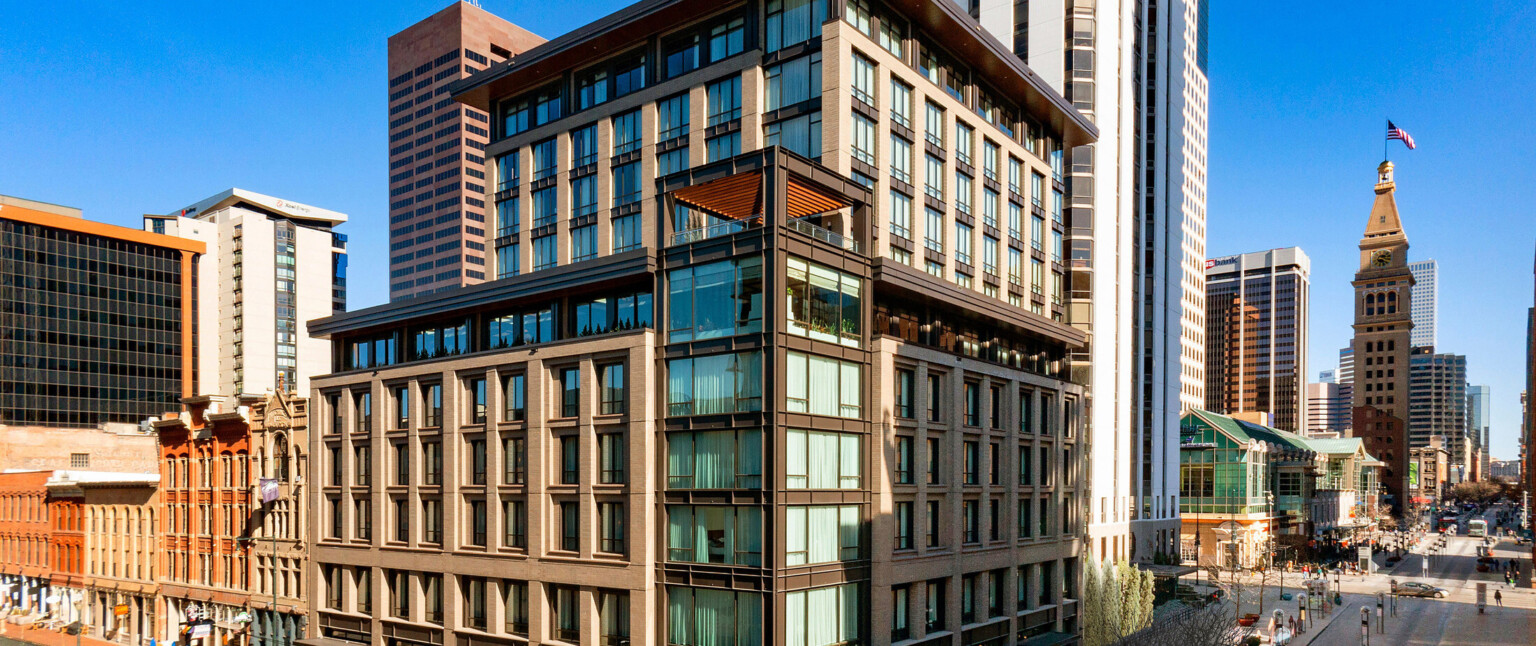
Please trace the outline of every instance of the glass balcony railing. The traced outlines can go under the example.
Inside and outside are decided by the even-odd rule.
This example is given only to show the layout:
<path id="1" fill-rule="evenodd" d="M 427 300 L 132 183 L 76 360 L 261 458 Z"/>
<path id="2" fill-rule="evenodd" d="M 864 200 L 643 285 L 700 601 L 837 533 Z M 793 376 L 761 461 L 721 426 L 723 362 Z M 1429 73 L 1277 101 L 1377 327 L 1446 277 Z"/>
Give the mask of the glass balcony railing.
<path id="1" fill-rule="evenodd" d="M 857 241 L 814 224 L 803 218 L 789 221 L 788 225 L 792 230 L 843 249 L 859 253 L 860 249 Z"/>
<path id="2" fill-rule="evenodd" d="M 669 241 L 669 246 L 673 246 L 701 241 L 707 239 L 725 236 L 741 232 L 751 228 L 762 221 L 761 215 L 750 219 L 738 220 L 729 220 L 702 227 L 682 231 L 674 232 Z"/>

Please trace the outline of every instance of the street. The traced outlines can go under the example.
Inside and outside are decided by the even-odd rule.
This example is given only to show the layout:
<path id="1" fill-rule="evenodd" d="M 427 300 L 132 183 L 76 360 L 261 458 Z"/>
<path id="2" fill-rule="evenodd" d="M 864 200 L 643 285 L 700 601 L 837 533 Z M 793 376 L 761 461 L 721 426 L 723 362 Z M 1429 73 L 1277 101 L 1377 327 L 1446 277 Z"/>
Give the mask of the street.
<path id="1" fill-rule="evenodd" d="M 1321 646 L 1420 644 L 1530 644 L 1536 632 L 1536 592 L 1530 589 L 1531 564 L 1526 551 L 1517 549 L 1513 539 L 1502 539 L 1493 547 L 1492 556 L 1503 562 L 1515 557 L 1521 568 L 1524 585 L 1512 588 L 1506 585 L 1500 567 L 1484 573 L 1476 572 L 1476 549 L 1483 539 L 1466 537 L 1462 531 L 1456 537 L 1447 537 L 1444 554 L 1431 558 L 1428 578 L 1420 576 L 1424 555 L 1408 554 L 1395 568 L 1366 576 L 1344 576 L 1340 586 L 1347 606 L 1327 627 L 1293 643 Z M 1376 593 L 1387 591 L 1393 578 L 1401 583 L 1416 581 L 1446 589 L 1448 596 L 1443 599 L 1399 597 L 1397 617 L 1387 614 L 1384 632 L 1378 632 L 1376 613 Z M 1362 606 L 1371 610 L 1369 642 L 1362 641 L 1360 615 Z M 1487 607 L 1484 614 L 1478 613 L 1476 589 L 1479 582 L 1487 584 Z M 1494 601 L 1494 591 L 1502 592 L 1504 608 L 1498 608 Z"/>

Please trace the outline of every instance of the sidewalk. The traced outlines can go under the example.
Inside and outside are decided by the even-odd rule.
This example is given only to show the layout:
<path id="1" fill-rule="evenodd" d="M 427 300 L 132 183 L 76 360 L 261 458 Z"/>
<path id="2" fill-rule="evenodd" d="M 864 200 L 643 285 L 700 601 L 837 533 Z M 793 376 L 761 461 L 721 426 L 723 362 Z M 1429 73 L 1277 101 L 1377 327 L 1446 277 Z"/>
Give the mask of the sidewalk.
<path id="1" fill-rule="evenodd" d="M 79 646 L 122 646 L 118 643 L 83 635 L 78 637 L 74 635 L 52 630 L 36 629 L 6 624 L 0 637 L 43 646 L 75 646 L 78 642 Z"/>

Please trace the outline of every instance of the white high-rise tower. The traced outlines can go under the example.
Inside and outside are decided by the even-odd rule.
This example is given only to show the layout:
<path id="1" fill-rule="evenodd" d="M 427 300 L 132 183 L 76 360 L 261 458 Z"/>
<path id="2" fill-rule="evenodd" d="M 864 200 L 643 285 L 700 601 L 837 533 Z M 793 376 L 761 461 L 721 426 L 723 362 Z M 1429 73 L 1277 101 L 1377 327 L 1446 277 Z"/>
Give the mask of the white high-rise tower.
<path id="1" fill-rule="evenodd" d="M 1113 3 L 1072 0 L 955 0 L 1095 123 L 1100 135 L 1097 143 L 1070 151 L 1072 323 L 1090 332 L 1090 345 L 1073 359 L 1092 392 L 1089 527 L 1090 546 L 1099 557 L 1150 560 L 1156 552 L 1179 553 L 1178 428 L 1181 412 L 1204 404 L 1204 291 L 1207 100 L 1206 0 L 1131 0 Z"/>
<path id="2" fill-rule="evenodd" d="M 1435 346 L 1437 342 L 1436 322 L 1437 318 L 1438 292 L 1437 286 L 1438 266 L 1436 260 L 1429 259 L 1409 263 L 1409 268 L 1415 280 L 1411 293 L 1411 315 L 1413 322 L 1413 329 L 1411 335 L 1411 345 L 1415 347 Z"/>

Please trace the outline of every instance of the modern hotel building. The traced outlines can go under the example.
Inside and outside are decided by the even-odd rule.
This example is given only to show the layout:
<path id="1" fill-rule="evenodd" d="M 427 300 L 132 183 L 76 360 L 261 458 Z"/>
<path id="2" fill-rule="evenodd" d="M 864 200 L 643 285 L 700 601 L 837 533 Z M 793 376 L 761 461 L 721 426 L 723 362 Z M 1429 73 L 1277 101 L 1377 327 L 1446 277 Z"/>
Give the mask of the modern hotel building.
<path id="1" fill-rule="evenodd" d="M 1092 141 L 1096 131 L 1067 102 L 951 2 L 645 0 L 454 84 L 456 99 L 494 116 L 486 154 L 496 172 L 484 198 L 493 208 L 492 281 L 310 322 L 310 333 L 332 340 L 335 372 L 311 381 L 319 430 L 310 437 L 318 471 L 344 474 L 311 488 L 311 643 L 422 644 L 953 644 L 1069 642 L 1076 637 L 1088 481 L 1083 477 L 1085 388 L 1069 380 L 1068 354 L 1086 339 L 1068 320 L 1063 257 L 1066 149 Z"/>

